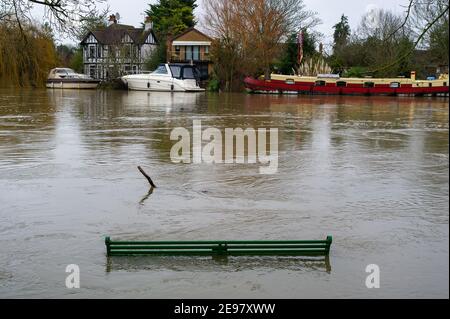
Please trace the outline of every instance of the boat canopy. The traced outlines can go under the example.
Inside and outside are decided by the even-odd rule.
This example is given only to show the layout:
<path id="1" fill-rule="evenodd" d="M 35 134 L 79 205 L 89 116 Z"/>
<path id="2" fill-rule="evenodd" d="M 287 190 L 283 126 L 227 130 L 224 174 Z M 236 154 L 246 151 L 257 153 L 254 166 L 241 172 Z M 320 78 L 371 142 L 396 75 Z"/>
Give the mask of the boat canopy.
<path id="1" fill-rule="evenodd" d="M 200 76 L 200 73 L 196 67 L 192 65 L 174 64 L 170 64 L 169 67 L 171 71 L 172 75 L 173 78 L 182 80 L 185 79 L 190 79 L 199 80 Z"/>
<path id="2" fill-rule="evenodd" d="M 73 69 L 67 68 L 55 68 L 50 71 L 56 74 L 71 74 L 76 73 Z"/>
<path id="3" fill-rule="evenodd" d="M 186 64 L 166 64 L 161 64 L 151 73 L 157 75 L 169 75 L 169 69 L 173 78 L 182 80 L 187 79 L 192 79 L 199 80 L 200 76 L 200 73 L 196 67 L 197 66 Z"/>

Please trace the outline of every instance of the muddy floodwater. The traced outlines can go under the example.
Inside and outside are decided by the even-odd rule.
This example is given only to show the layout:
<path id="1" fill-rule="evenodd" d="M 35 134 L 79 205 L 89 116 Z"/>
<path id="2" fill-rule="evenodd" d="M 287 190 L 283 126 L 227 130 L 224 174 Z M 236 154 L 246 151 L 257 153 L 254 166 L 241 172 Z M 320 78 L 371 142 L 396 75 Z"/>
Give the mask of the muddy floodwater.
<path id="1" fill-rule="evenodd" d="M 346 298 L 449 297 L 449 129 L 448 98 L 303 96 L 160 93 L 115 91 L 0 90 L 0 297 L 93 298 Z M 174 164 L 170 157 L 172 128 L 183 127 L 192 130 L 193 120 L 201 120 L 203 128 L 279 128 L 279 150 L 278 173 L 270 175 L 259 174 L 260 164 Z M 122 240 L 322 239 L 331 234 L 334 240 L 329 259 L 309 259 L 294 257 L 235 257 L 219 260 L 206 257 L 106 257 L 104 236 Z M 66 289 L 66 266 L 74 263 L 80 267 L 81 289 Z M 366 288 L 366 266 L 377 264 L 380 270 L 380 289 Z M 150 195 L 147 180 L 137 170 L 138 164 L 152 177 L 158 188 Z"/>

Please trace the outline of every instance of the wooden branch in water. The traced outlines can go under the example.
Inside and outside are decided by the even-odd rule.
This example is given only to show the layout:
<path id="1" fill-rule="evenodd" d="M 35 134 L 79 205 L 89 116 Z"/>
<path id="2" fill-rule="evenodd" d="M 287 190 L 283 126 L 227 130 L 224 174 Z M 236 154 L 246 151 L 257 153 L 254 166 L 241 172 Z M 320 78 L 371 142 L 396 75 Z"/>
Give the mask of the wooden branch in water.
<path id="1" fill-rule="evenodd" d="M 139 203 L 140 205 L 144 205 L 144 203 L 153 193 L 154 189 L 152 186 L 149 191 L 146 195 L 146 196 L 143 197 Z"/>
<path id="2" fill-rule="evenodd" d="M 145 171 L 139 166 L 138 165 L 138 169 L 142 174 L 148 181 L 150 184 L 152 188 L 156 188 L 156 187 L 149 175 L 147 175 Z"/>

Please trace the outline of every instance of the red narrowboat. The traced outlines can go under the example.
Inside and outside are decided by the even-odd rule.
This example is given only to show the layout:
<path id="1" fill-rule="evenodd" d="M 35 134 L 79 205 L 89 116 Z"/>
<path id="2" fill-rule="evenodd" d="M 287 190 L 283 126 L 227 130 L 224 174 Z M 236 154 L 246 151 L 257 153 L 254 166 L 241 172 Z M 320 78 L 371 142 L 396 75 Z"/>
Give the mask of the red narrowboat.
<path id="1" fill-rule="evenodd" d="M 270 80 L 266 80 L 262 77 L 258 79 L 248 77 L 244 80 L 247 90 L 254 93 L 298 94 L 322 94 L 345 95 L 406 95 L 411 96 L 436 95 L 448 96 L 449 92 L 449 81 L 448 74 L 442 75 L 437 80 L 415 80 L 415 72 L 411 72 L 411 78 L 342 78 L 337 75 L 331 74 L 319 75 L 315 77 L 272 74 Z"/>

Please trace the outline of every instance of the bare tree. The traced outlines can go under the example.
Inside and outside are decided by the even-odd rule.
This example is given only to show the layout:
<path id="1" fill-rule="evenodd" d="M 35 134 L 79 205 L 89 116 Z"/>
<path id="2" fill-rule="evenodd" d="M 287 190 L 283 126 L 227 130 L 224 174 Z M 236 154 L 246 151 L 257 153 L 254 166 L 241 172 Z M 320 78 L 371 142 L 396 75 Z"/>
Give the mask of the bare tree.
<path id="1" fill-rule="evenodd" d="M 303 0 L 204 0 L 205 10 L 204 25 L 218 40 L 218 50 L 213 54 L 216 64 L 225 64 L 227 81 L 232 81 L 234 70 L 238 69 L 246 75 L 254 75 L 263 72 L 267 79 L 270 75 L 271 67 L 283 48 L 282 44 L 292 33 L 297 32 L 302 28 L 311 28 L 319 23 L 316 13 L 306 10 Z M 227 62 L 222 58 L 227 56 Z"/>
<path id="2" fill-rule="evenodd" d="M 303 28 L 309 29 L 318 22 L 314 13 L 306 10 L 302 0 L 240 0 L 238 3 L 238 9 L 236 19 L 237 30 L 246 47 L 245 54 L 249 62 L 248 65 L 252 66 L 251 71 L 256 73 L 263 72 L 267 80 L 270 76 L 271 66 L 280 53 L 283 48 L 281 44 L 286 42 L 289 35 Z"/>
<path id="3" fill-rule="evenodd" d="M 418 45 L 428 46 L 429 42 L 430 31 L 437 25 L 449 19 L 449 0 L 409 0 L 408 5 L 406 9 L 405 18 L 401 27 L 406 25 L 413 33 Z"/>
<path id="4" fill-rule="evenodd" d="M 220 82 L 222 87 L 227 91 L 233 89 L 235 85 L 234 81 L 240 81 L 240 71 L 242 71 L 243 45 L 240 37 L 240 33 L 235 26 L 237 6 L 236 8 L 237 1 L 233 0 L 227 0 L 223 1 L 217 0 L 205 0 L 204 3 L 205 8 L 204 25 L 215 40 L 212 45 L 212 50 L 211 54 L 214 64 L 215 74 Z"/>
<path id="5" fill-rule="evenodd" d="M 44 11 L 44 19 L 52 30 L 61 33 L 65 33 L 71 36 L 75 35 L 80 23 L 86 18 L 97 14 L 96 4 L 106 1 L 104 0 L 17 0 L 2 0 L 0 8 L 0 21 L 11 23 L 17 23 L 20 29 L 23 30 L 23 24 L 33 24 L 32 11 L 35 7 L 41 7 Z"/>
<path id="6" fill-rule="evenodd" d="M 402 23 L 402 17 L 391 12 L 391 11 L 382 10 L 374 10 L 367 13 L 363 16 L 360 24 L 355 35 L 362 40 L 367 39 L 371 37 L 384 41 L 390 40 L 407 35 L 409 36 L 410 32 L 407 25 Z"/>
<path id="7" fill-rule="evenodd" d="M 448 59 L 448 31 L 449 9 L 449 0 L 408 0 L 408 3 L 405 7 L 405 14 L 402 22 L 392 31 L 387 39 L 394 37 L 400 32 L 406 29 L 410 32 L 410 36 L 413 42 L 412 48 L 396 59 L 376 68 L 375 71 L 382 70 L 392 67 L 392 66 L 409 58 L 417 47 L 428 48 L 429 49 L 433 31 L 440 27 L 443 28 L 446 33 L 443 49 Z"/>

